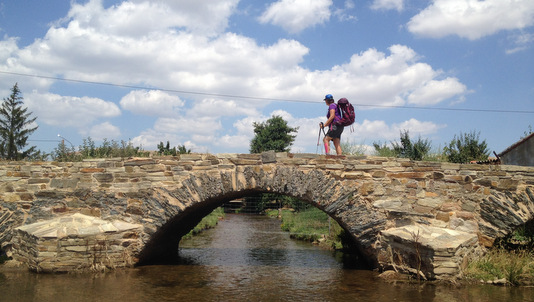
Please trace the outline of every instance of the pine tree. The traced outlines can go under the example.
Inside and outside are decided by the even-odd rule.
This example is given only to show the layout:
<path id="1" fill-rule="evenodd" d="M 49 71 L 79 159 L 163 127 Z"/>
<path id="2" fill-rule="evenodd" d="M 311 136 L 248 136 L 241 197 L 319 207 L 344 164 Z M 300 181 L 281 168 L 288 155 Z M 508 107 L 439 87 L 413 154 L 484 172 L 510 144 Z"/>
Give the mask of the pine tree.
<path id="1" fill-rule="evenodd" d="M 0 110 L 0 156 L 9 160 L 19 160 L 31 156 L 35 151 L 35 145 L 24 151 L 23 150 L 27 145 L 27 141 L 30 134 L 37 130 L 38 126 L 32 127 L 28 127 L 36 121 L 36 117 L 31 117 L 32 113 L 27 111 L 28 109 L 24 107 L 18 84 L 16 83 L 11 90 L 11 94 L 8 98 L 4 98 Z"/>

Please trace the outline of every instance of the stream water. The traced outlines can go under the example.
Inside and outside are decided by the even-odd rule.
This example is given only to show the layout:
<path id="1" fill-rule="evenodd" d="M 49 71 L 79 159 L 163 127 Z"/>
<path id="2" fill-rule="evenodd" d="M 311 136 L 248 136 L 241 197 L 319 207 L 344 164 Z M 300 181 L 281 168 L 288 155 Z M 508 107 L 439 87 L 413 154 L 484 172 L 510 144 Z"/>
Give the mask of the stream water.
<path id="1" fill-rule="evenodd" d="M 534 288 L 520 288 L 485 285 L 456 286 L 447 285 L 396 283 L 386 282 L 378 277 L 378 273 L 348 265 L 340 255 L 309 244 L 290 239 L 287 233 L 281 231 L 279 221 L 262 216 L 227 214 L 216 228 L 206 231 L 190 240 L 183 240 L 180 244 L 181 265 L 147 266 L 101 274 L 35 274 L 23 269 L 16 269 L 0 266 L 0 301 L 115 301 L 316 301 L 360 301 L 364 302 L 387 301 L 441 301 L 445 302 L 462 301 L 534 301 Z"/>

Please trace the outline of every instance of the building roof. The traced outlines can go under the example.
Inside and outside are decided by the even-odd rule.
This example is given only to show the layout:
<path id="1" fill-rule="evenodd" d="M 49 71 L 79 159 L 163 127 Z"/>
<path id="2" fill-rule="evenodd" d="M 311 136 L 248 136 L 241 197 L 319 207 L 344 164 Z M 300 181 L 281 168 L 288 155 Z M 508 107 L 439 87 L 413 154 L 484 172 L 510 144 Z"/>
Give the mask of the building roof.
<path id="1" fill-rule="evenodd" d="M 534 132 L 529 135 L 515 143 L 503 151 L 497 156 L 501 157 L 507 153 L 518 147 L 520 145 L 527 141 L 533 137 L 534 137 Z"/>

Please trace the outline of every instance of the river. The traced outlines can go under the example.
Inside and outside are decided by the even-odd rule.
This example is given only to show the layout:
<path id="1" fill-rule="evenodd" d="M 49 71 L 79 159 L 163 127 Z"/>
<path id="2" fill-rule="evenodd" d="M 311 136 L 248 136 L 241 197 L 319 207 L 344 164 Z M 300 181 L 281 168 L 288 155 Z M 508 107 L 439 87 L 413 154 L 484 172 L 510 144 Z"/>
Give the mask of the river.
<path id="1" fill-rule="evenodd" d="M 216 228 L 206 231 L 190 240 L 183 240 L 180 244 L 181 265 L 147 266 L 99 274 L 35 274 L 23 269 L 16 269 L 0 266 L 0 301 L 52 301 L 56 302 L 71 301 L 282 301 L 422 301 L 450 302 L 459 301 L 534 301 L 534 288 L 520 288 L 485 285 L 455 286 L 449 285 L 390 283 L 379 278 L 378 273 L 345 264 L 340 255 L 309 244 L 290 239 L 287 233 L 281 232 L 279 221 L 262 216 L 227 214 Z"/>

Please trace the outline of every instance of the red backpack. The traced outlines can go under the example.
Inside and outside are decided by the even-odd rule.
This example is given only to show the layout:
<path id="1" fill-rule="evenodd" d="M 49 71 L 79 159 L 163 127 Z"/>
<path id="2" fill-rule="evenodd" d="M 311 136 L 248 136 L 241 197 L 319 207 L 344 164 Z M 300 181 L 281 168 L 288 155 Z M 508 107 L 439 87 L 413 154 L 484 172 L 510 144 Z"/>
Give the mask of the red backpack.
<path id="1" fill-rule="evenodd" d="M 346 98 L 342 98 L 338 100 L 337 105 L 339 111 L 341 115 L 341 120 L 340 120 L 336 123 L 343 126 L 349 126 L 353 124 L 355 120 L 355 111 L 353 106 Z"/>

